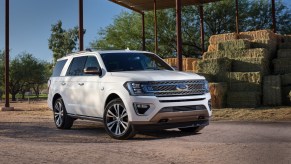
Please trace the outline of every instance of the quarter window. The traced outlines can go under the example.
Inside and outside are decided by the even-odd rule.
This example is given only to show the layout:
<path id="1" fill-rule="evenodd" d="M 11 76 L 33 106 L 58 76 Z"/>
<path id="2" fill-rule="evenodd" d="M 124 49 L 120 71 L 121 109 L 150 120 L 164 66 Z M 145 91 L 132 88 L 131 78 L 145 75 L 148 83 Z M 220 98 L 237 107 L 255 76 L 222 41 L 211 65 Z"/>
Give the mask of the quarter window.
<path id="1" fill-rule="evenodd" d="M 53 72 L 52 77 L 56 77 L 60 76 L 61 73 L 66 62 L 67 62 L 67 58 L 66 60 L 62 60 L 57 62 L 54 68 Z"/>

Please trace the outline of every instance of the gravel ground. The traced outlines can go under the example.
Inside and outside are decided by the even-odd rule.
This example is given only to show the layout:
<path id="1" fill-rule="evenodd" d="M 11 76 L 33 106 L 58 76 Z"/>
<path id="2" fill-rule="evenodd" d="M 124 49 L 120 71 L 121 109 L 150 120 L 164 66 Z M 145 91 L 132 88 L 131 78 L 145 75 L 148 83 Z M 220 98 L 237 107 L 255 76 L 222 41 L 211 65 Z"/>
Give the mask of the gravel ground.
<path id="1" fill-rule="evenodd" d="M 210 125 L 197 134 L 183 133 L 175 129 L 160 131 L 151 131 L 138 134 L 135 138 L 125 141 L 120 141 L 112 139 L 107 135 L 101 123 L 77 120 L 71 130 L 59 130 L 55 128 L 53 121 L 52 113 L 40 105 L 36 105 L 32 107 L 22 103 L 22 107 L 16 107 L 16 111 L 0 112 L 0 163 L 107 163 L 169 163 L 270 163 L 284 163 L 291 164 L 291 122 L 274 122 L 270 121 L 266 122 L 234 121 L 212 121 Z"/>

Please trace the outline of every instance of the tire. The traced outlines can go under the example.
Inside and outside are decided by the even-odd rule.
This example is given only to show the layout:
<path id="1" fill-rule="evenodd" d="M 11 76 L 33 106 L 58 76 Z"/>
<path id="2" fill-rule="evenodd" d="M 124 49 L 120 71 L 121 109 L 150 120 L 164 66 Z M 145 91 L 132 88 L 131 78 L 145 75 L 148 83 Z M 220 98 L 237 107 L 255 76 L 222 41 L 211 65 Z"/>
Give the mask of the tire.
<path id="1" fill-rule="evenodd" d="M 74 120 L 73 118 L 67 115 L 67 112 L 62 98 L 58 98 L 54 103 L 53 109 L 54 119 L 55 124 L 58 129 L 70 129 L 72 127 Z"/>
<path id="2" fill-rule="evenodd" d="M 197 127 L 192 127 L 178 128 L 180 131 L 185 132 L 192 133 L 196 133 L 200 131 L 205 127 L 203 126 L 195 126 Z"/>
<path id="3" fill-rule="evenodd" d="M 128 119 L 128 116 L 127 111 L 124 105 L 124 104 L 120 98 L 110 101 L 107 105 L 106 104 L 104 115 L 103 114 L 104 125 L 105 129 L 109 136 L 115 139 L 123 140 L 131 138 L 135 135 L 135 132 L 133 127 L 130 123 Z"/>

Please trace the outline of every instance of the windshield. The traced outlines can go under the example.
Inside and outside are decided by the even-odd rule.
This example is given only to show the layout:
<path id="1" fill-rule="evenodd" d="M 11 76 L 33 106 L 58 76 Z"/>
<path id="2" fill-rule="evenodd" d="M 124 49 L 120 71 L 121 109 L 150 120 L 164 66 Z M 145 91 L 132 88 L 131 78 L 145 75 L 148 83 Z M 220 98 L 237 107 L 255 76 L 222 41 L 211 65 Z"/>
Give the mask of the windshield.
<path id="1" fill-rule="evenodd" d="M 174 71 L 171 67 L 158 57 L 156 55 L 148 53 L 103 53 L 105 54 L 101 54 L 103 61 L 108 72 L 132 71 L 155 70 L 169 70 Z"/>

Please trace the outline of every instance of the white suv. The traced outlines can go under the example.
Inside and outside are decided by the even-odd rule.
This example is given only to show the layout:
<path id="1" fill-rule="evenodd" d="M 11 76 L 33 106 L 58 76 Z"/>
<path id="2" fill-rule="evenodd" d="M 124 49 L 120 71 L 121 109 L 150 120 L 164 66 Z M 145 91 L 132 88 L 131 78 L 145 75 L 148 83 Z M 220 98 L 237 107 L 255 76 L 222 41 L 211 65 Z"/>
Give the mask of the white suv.
<path id="1" fill-rule="evenodd" d="M 49 88 L 48 105 L 53 111 L 54 115 L 54 121 L 57 128 L 62 129 L 68 129 L 72 127 L 74 120 L 79 119 L 85 119 L 103 122 L 106 130 L 109 135 L 116 139 L 126 139 L 134 136 L 135 132 L 146 129 L 159 128 L 167 129 L 172 128 L 178 128 L 182 131 L 191 132 L 197 132 L 210 123 L 208 122 L 211 115 L 210 94 L 208 88 L 208 84 L 204 77 L 191 73 L 180 72 L 176 71 L 155 54 L 149 52 L 139 51 L 119 50 L 121 51 L 89 51 L 74 53 L 62 58 L 58 60 L 55 66 L 52 77 L 48 81 Z"/>

